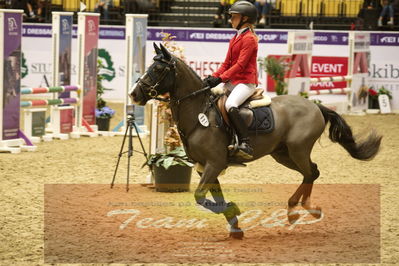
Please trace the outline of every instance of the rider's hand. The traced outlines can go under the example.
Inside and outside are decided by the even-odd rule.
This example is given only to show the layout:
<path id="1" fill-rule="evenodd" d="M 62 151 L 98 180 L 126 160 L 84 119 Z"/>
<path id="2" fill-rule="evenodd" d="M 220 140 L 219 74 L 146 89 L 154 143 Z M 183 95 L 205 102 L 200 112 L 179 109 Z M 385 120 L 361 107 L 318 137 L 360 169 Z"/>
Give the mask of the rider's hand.
<path id="1" fill-rule="evenodd" d="M 219 77 L 209 76 L 204 79 L 203 78 L 203 82 L 204 86 L 208 86 L 212 88 L 215 87 L 222 82 L 222 79 Z"/>

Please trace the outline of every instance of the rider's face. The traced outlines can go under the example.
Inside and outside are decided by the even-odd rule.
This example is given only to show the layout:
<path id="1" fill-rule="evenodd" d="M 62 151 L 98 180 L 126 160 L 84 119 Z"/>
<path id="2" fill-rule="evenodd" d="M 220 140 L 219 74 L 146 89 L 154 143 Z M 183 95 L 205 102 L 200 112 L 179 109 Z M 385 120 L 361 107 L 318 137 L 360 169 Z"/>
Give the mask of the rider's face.
<path id="1" fill-rule="evenodd" d="M 241 14 L 236 13 L 232 13 L 231 16 L 230 20 L 233 28 L 236 28 L 240 22 L 241 18 Z"/>

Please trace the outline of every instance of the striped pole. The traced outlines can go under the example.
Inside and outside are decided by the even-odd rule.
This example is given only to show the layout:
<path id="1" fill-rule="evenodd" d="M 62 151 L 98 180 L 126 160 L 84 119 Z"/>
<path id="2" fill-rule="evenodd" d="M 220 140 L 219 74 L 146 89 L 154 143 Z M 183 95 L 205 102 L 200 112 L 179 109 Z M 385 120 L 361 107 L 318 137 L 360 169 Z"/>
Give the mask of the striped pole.
<path id="1" fill-rule="evenodd" d="M 34 88 L 25 88 L 21 89 L 21 94 L 32 94 L 51 93 L 67 92 L 74 91 L 79 91 L 79 86 L 69 85 L 65 86 L 48 87 Z"/>
<path id="2" fill-rule="evenodd" d="M 349 92 L 353 89 L 349 88 L 337 88 L 333 89 L 326 89 L 316 90 L 312 90 L 308 92 L 308 95 L 314 95 L 331 94 L 344 94 Z"/>
<path id="3" fill-rule="evenodd" d="M 350 81 L 352 80 L 352 76 L 350 75 L 346 75 L 348 76 L 338 76 L 326 77 L 310 78 L 310 82 L 311 84 L 315 83 L 324 82 L 337 82 Z"/>
<path id="4" fill-rule="evenodd" d="M 79 99 L 77 98 L 62 98 L 60 99 L 41 100 L 22 101 L 20 102 L 20 106 L 23 107 L 44 106 L 54 105 L 67 104 L 75 104 L 77 103 Z"/>

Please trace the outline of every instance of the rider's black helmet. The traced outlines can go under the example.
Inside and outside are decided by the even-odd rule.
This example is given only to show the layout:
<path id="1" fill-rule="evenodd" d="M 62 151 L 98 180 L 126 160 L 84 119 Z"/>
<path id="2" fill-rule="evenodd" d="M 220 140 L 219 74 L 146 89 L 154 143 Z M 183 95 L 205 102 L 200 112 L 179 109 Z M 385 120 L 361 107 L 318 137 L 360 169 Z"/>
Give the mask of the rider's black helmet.
<path id="1" fill-rule="evenodd" d="M 229 14 L 236 13 L 240 14 L 243 16 L 247 16 L 248 18 L 248 20 L 246 22 L 253 24 L 257 21 L 257 13 L 258 13 L 256 8 L 253 4 L 249 2 L 244 0 L 245 1 L 238 1 L 233 4 L 229 10 Z"/>

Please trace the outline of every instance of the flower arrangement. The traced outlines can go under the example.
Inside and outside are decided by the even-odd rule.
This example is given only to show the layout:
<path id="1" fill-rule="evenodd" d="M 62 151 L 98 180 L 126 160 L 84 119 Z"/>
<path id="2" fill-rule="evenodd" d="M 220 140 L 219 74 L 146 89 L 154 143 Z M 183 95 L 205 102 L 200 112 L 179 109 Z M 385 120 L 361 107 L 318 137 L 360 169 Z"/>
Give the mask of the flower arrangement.
<path id="1" fill-rule="evenodd" d="M 275 90 L 277 95 L 282 95 L 287 94 L 287 92 L 285 78 L 286 73 L 290 70 L 292 63 L 293 62 L 288 62 L 288 57 L 282 57 L 278 58 L 272 57 L 266 57 L 258 60 L 260 64 L 260 65 L 266 72 L 275 82 Z"/>
<path id="2" fill-rule="evenodd" d="M 115 110 L 112 109 L 106 106 L 103 107 L 99 109 L 96 108 L 95 113 L 96 118 L 102 118 L 104 119 L 113 117 L 114 113 L 115 115 Z"/>
<path id="3" fill-rule="evenodd" d="M 170 166 L 177 165 L 183 165 L 191 167 L 194 166 L 187 156 L 184 150 L 176 124 L 173 120 L 171 110 L 168 102 L 159 102 L 158 108 L 159 108 L 158 112 L 160 115 L 161 122 L 165 124 L 167 128 L 164 139 L 164 152 L 151 155 L 148 160 L 146 164 L 151 167 L 155 165 L 156 167 L 163 166 L 167 170 Z M 177 43 L 173 40 L 177 37 L 171 35 L 170 33 L 163 33 L 162 44 L 174 55 L 184 61 L 185 59 L 183 52 L 184 51 L 183 47 L 177 45 Z M 170 94 L 167 94 L 160 97 L 168 99 Z"/>
<path id="4" fill-rule="evenodd" d="M 377 90 L 376 90 L 372 87 L 371 86 L 368 90 L 369 96 L 371 99 L 377 99 L 378 101 L 378 96 L 383 95 L 387 95 L 389 99 L 392 99 L 392 96 L 390 91 L 388 90 L 383 86 L 382 87 Z"/>
<path id="5" fill-rule="evenodd" d="M 103 76 L 99 74 L 100 69 L 104 67 L 100 59 L 97 62 L 97 99 L 96 106 L 95 115 L 97 119 L 108 119 L 112 118 L 115 113 L 116 112 L 112 109 L 106 106 L 106 102 L 102 97 L 106 90 L 112 90 L 110 89 L 105 88 L 102 84 L 102 80 L 105 78 Z"/>

